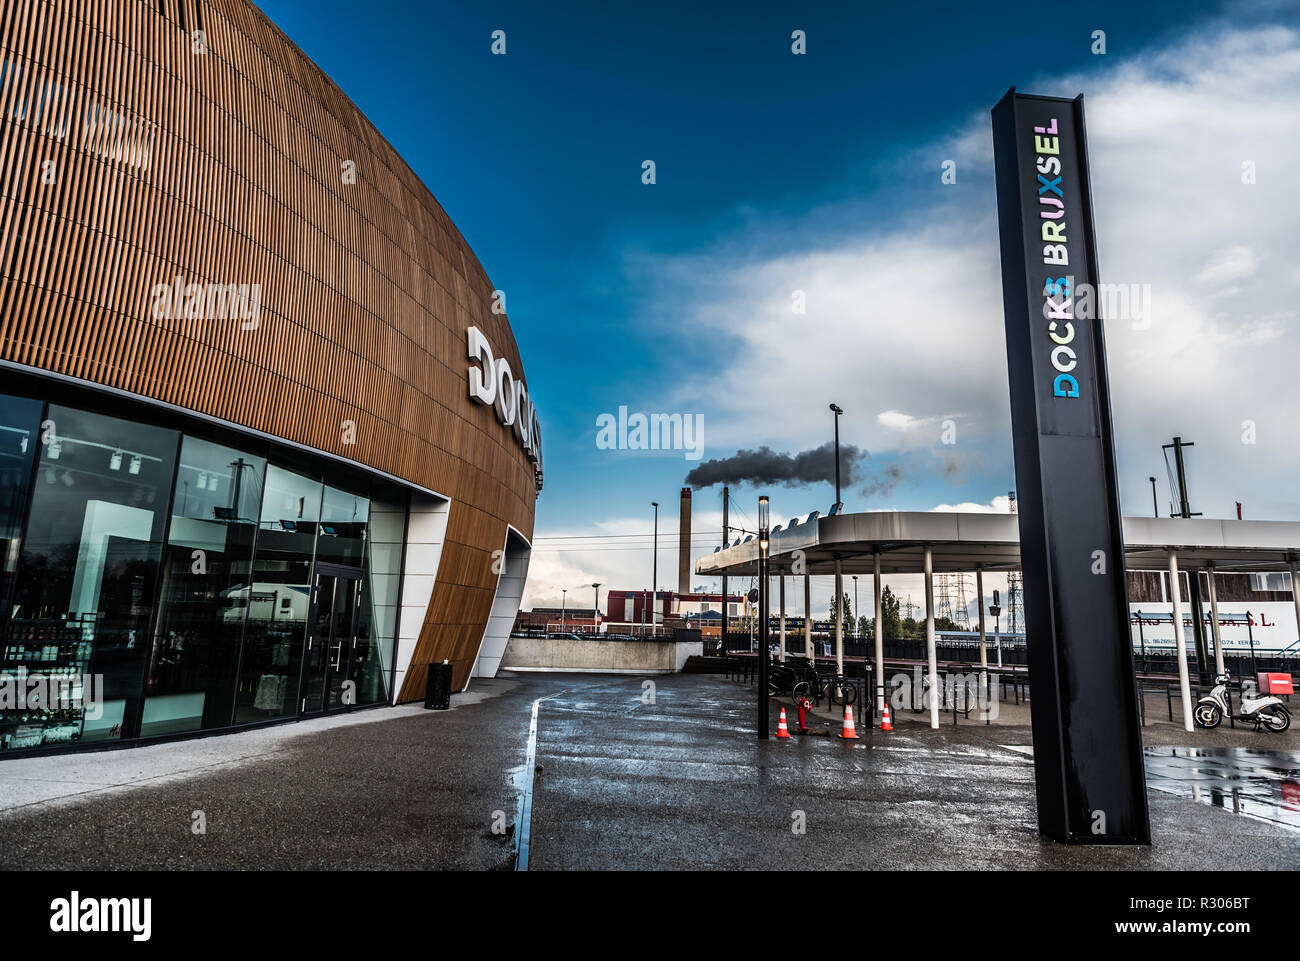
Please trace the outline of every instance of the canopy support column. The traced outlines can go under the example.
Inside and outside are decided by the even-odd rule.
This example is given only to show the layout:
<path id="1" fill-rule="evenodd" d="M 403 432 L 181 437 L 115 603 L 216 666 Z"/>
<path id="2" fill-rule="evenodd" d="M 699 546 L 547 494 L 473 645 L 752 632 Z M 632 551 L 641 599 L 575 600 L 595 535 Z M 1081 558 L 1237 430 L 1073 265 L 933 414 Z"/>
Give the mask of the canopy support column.
<path id="1" fill-rule="evenodd" d="M 786 659 L 786 620 L 785 597 L 785 574 L 778 574 L 779 586 L 779 659 L 783 664 Z"/>
<path id="2" fill-rule="evenodd" d="M 1217 597 L 1216 581 L 1214 564 L 1210 562 L 1206 567 L 1212 622 L 1212 634 L 1215 651 L 1216 676 L 1225 673 L 1225 669 Z"/>
<path id="3" fill-rule="evenodd" d="M 931 726 L 934 730 L 939 728 L 940 692 L 937 674 L 937 657 L 934 618 L 933 569 L 931 548 L 927 545 L 924 549 L 924 587 L 926 607 L 926 638 L 929 678 L 929 689 Z"/>
<path id="4" fill-rule="evenodd" d="M 876 673 L 877 706 L 876 717 L 882 719 L 885 705 L 885 679 L 883 649 L 882 598 L 881 575 L 881 556 L 878 549 L 874 554 L 873 576 L 874 584 L 874 630 Z"/>
<path id="5" fill-rule="evenodd" d="M 1183 622 L 1180 579 L 1176 551 L 1170 551 L 1169 560 L 1170 593 L 1172 608 L 1175 647 L 1179 677 L 1184 727 L 1187 732 L 1193 731 L 1192 706 L 1185 639 L 1183 633 Z"/>
<path id="6" fill-rule="evenodd" d="M 842 578 L 842 561 L 837 556 L 835 563 L 834 587 L 835 591 L 834 603 L 835 617 L 835 642 L 836 670 L 837 676 L 843 676 L 843 618 L 842 601 L 843 597 Z"/>
<path id="7" fill-rule="evenodd" d="M 980 686 L 984 709 L 987 713 L 989 704 L 987 646 L 982 566 L 977 564 L 976 568 L 977 596 L 979 600 L 978 605 L 978 623 L 981 672 Z"/>
<path id="8" fill-rule="evenodd" d="M 810 597 L 810 575 L 805 572 L 804 579 L 804 629 L 805 653 L 811 664 L 815 667 L 815 653 L 812 636 L 812 617 Z"/>
<path id="9" fill-rule="evenodd" d="M 1300 638 L 1300 568 L 1294 556 L 1289 560 L 1289 569 L 1291 577 L 1291 584 L 1293 596 L 1293 601 L 1296 613 L 1298 638 Z"/>

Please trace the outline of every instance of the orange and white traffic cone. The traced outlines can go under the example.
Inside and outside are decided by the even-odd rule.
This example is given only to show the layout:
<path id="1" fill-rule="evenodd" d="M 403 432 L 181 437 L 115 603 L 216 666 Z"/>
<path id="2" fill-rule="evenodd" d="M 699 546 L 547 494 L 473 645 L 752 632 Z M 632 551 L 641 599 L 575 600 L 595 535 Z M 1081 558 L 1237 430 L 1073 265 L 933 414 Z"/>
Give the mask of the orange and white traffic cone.
<path id="1" fill-rule="evenodd" d="M 858 739 L 855 728 L 852 710 L 851 706 L 846 705 L 842 731 L 839 737 L 842 739 Z"/>
<path id="2" fill-rule="evenodd" d="M 783 707 L 781 711 L 775 737 L 779 739 L 787 739 L 791 738 L 787 725 L 786 713 Z"/>
<path id="3" fill-rule="evenodd" d="M 883 710 L 880 730 L 885 731 L 893 731 L 894 729 L 891 720 L 890 710 L 888 704 L 886 704 Z"/>

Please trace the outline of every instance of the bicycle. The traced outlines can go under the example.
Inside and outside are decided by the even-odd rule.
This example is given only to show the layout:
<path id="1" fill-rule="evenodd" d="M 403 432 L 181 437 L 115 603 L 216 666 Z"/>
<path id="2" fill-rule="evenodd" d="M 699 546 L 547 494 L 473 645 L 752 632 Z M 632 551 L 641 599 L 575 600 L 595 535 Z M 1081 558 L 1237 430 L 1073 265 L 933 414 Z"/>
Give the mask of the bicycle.
<path id="1" fill-rule="evenodd" d="M 795 669 L 778 664 L 770 664 L 768 670 L 768 690 L 770 696 L 777 697 L 792 692 L 798 679 L 798 675 Z"/>
<path id="2" fill-rule="evenodd" d="M 857 685 L 850 679 L 843 675 L 822 675 L 809 671 L 807 677 L 794 685 L 792 693 L 792 698 L 796 708 L 805 696 L 813 703 L 818 703 L 824 695 L 832 706 L 850 706 L 857 702 L 858 690 Z"/>

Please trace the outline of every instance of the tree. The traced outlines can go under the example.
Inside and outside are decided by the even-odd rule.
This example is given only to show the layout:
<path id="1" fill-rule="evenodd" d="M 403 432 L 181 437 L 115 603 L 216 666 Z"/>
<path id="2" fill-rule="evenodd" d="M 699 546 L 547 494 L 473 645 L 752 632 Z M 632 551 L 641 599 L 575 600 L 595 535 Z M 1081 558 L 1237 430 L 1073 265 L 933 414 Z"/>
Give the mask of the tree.
<path id="1" fill-rule="evenodd" d="M 848 593 L 842 593 L 841 602 L 843 613 L 843 623 L 846 630 L 852 630 L 852 606 Z M 836 609 L 833 597 L 830 609 L 830 619 L 833 623 L 836 617 Z"/>
<path id="2" fill-rule="evenodd" d="M 899 600 L 887 584 L 883 589 L 881 599 L 882 634 L 885 639 L 898 639 L 904 636 L 901 618 Z"/>

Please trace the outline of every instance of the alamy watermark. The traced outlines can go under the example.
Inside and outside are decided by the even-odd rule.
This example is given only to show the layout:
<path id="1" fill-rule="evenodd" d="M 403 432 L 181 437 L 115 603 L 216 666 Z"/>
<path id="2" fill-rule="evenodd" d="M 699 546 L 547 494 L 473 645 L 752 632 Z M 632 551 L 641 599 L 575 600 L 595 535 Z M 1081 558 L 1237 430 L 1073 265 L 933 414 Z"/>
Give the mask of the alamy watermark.
<path id="1" fill-rule="evenodd" d="M 999 679 L 996 674 L 980 669 L 965 673 L 951 671 L 937 680 L 935 689 L 930 687 L 929 680 L 919 665 L 914 667 L 912 674 L 897 673 L 890 680 L 889 703 L 895 712 L 906 709 L 923 710 L 929 707 L 931 698 L 938 696 L 941 710 L 957 709 L 963 713 L 978 709 L 978 720 L 998 720 L 1001 696 Z"/>
<path id="2" fill-rule="evenodd" d="M 1151 284 L 1123 283 L 1075 284 L 1073 275 L 1048 279 L 1043 292 L 1048 299 L 1043 305 L 1043 315 L 1046 319 L 1059 321 L 1104 319 L 1108 322 L 1129 321 L 1133 330 L 1148 330 L 1151 326 L 1152 291 Z"/>
<path id="3" fill-rule="evenodd" d="M 596 419 L 596 447 L 602 450 L 683 450 L 687 461 L 701 460 L 703 452 L 704 414 L 628 413 L 627 406 L 619 406 L 617 415 L 602 412 Z"/>
<path id="4" fill-rule="evenodd" d="M 49 925 L 50 931 L 54 933 L 118 933 L 129 934 L 135 942 L 150 941 L 151 934 L 152 899 L 139 897 L 103 898 L 83 897 L 74 889 L 67 898 L 56 898 L 50 902 L 51 915 Z"/>
<path id="5" fill-rule="evenodd" d="M 104 679 L 102 675 L 61 674 L 51 675 L 28 673 L 26 667 L 19 667 L 15 673 L 0 673 L 0 710 L 41 712 L 49 711 L 83 709 L 85 719 L 98 720 L 103 716 L 103 697 Z"/>
<path id="6" fill-rule="evenodd" d="M 241 330 L 253 330 L 260 327 L 261 287 L 259 283 L 247 284 L 192 283 L 186 284 L 178 274 L 171 285 L 159 283 L 150 290 L 153 298 L 151 313 L 155 320 L 220 320 L 239 319 Z"/>

